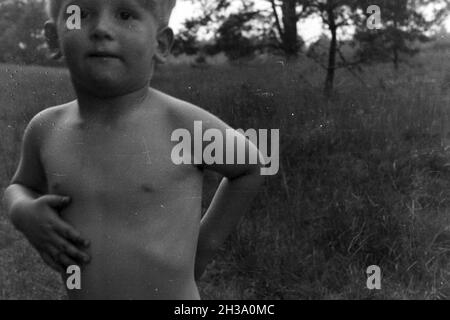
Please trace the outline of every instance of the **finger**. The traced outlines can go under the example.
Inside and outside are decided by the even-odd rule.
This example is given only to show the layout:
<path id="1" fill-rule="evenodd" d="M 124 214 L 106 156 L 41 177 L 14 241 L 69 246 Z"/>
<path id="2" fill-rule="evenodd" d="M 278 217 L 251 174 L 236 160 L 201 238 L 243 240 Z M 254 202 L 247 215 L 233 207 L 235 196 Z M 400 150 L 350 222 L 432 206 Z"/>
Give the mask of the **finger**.
<path id="1" fill-rule="evenodd" d="M 52 240 L 52 241 L 59 250 L 60 252 L 64 253 L 71 258 L 79 262 L 80 264 L 89 262 L 90 259 L 89 255 L 82 251 L 77 248 L 65 239 L 59 236 L 60 235 L 55 235 Z"/>
<path id="2" fill-rule="evenodd" d="M 54 270 L 59 273 L 63 273 L 64 271 L 63 267 L 55 262 L 50 255 L 51 254 L 45 253 L 41 253 L 41 257 L 45 263 L 49 266 Z"/>
<path id="3" fill-rule="evenodd" d="M 74 228 L 69 224 L 59 218 L 55 218 L 53 222 L 54 226 L 54 228 L 59 235 L 64 238 L 72 242 L 73 244 L 85 247 L 88 247 L 90 244 L 88 240 L 82 238 L 80 233 Z"/>
<path id="4" fill-rule="evenodd" d="M 67 268 L 60 260 L 59 254 L 60 252 L 55 246 L 49 245 L 47 248 L 48 254 L 50 258 L 58 267 L 58 268 L 62 270 L 62 273 L 65 273 L 67 269 Z"/>
<path id="5" fill-rule="evenodd" d="M 77 262 L 71 258 L 67 256 L 64 252 L 61 252 L 58 248 L 54 246 L 50 246 L 50 251 L 54 261 L 63 267 L 64 271 L 66 271 L 69 266 L 74 265 L 78 266 Z"/>
<path id="6" fill-rule="evenodd" d="M 41 197 L 38 201 L 41 201 L 45 203 L 52 208 L 57 209 L 61 209 L 68 205 L 71 201 L 70 197 L 66 196 L 56 195 L 45 195 Z"/>
<path id="7" fill-rule="evenodd" d="M 79 263 L 78 263 L 74 260 L 68 256 L 64 253 L 63 254 L 62 252 L 58 254 L 58 260 L 65 268 L 66 271 L 69 266 L 79 266 Z"/>

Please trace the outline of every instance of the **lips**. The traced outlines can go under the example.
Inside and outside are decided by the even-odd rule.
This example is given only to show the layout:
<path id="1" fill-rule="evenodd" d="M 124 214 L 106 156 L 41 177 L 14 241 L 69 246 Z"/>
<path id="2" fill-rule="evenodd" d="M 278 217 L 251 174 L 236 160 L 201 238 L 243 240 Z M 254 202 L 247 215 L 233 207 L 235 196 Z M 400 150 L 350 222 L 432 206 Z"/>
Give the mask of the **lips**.
<path id="1" fill-rule="evenodd" d="M 106 59 L 104 58 L 115 59 L 121 59 L 120 56 L 112 52 L 104 51 L 92 51 L 87 54 L 87 57 L 92 58 L 101 58 Z"/>

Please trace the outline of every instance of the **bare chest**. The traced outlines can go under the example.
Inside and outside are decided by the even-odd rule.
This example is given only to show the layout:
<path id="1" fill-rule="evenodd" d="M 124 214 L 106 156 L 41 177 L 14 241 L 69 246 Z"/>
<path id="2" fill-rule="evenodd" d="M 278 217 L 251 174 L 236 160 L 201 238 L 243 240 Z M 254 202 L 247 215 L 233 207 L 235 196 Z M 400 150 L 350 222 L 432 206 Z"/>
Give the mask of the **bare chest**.
<path id="1" fill-rule="evenodd" d="M 172 191 L 185 182 L 187 178 L 195 174 L 196 169 L 192 167 L 174 165 L 171 159 L 173 144 L 170 140 L 170 130 L 161 124 L 153 127 L 137 126 L 116 131 L 112 130 L 100 131 L 85 131 L 62 126 L 53 131 L 42 150 L 42 159 L 47 177 L 50 192 L 71 195 L 76 195 L 80 198 L 89 198 L 115 200 L 136 198 L 139 194 L 158 193 L 166 193 Z"/>

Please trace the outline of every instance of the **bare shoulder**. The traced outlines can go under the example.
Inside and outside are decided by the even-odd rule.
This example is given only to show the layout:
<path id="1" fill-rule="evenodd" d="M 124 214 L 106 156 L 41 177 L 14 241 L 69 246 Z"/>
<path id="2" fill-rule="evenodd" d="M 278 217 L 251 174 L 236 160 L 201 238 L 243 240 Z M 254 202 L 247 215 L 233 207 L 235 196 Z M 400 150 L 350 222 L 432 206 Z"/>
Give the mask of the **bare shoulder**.
<path id="1" fill-rule="evenodd" d="M 74 101 L 66 104 L 50 107 L 43 110 L 36 114 L 30 121 L 26 129 L 27 134 L 33 136 L 41 142 L 40 140 L 45 139 L 46 134 L 55 127 L 55 124 L 66 114 L 68 110 L 74 106 Z"/>
<path id="2" fill-rule="evenodd" d="M 201 121 L 204 129 L 213 128 L 224 130 L 230 128 L 230 126 L 216 116 L 200 107 L 188 102 L 176 98 L 159 91 L 153 89 L 154 95 L 160 105 L 162 105 L 167 112 L 169 118 L 175 127 L 180 128 L 185 128 L 189 130 L 193 129 L 195 121 Z"/>
<path id="3" fill-rule="evenodd" d="M 42 145 L 46 139 L 48 133 L 54 128 L 56 123 L 63 113 L 68 109 L 68 105 L 48 108 L 35 115 L 28 124 L 25 130 L 23 137 L 20 160 L 18 167 L 11 181 L 11 184 L 18 183 L 25 185 L 42 194 L 46 192 L 46 178 L 40 156 L 40 150 Z"/>

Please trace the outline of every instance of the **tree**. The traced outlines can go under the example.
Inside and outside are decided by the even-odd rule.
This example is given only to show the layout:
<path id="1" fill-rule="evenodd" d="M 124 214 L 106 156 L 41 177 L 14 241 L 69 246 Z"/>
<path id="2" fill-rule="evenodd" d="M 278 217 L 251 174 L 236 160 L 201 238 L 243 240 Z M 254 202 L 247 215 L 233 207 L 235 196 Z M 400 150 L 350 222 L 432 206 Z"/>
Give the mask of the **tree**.
<path id="1" fill-rule="evenodd" d="M 198 25 L 216 30 L 215 35 L 218 40 L 228 38 L 223 32 L 228 31 L 233 32 L 235 39 L 239 39 L 247 44 L 256 42 L 260 45 L 253 45 L 253 49 L 258 49 L 264 46 L 282 50 L 287 57 L 295 57 L 304 43 L 298 33 L 297 25 L 300 19 L 306 16 L 302 9 L 304 0 L 266 0 L 270 5 L 270 10 L 255 9 L 255 0 L 211 0 L 205 1 L 200 0 L 195 2 L 200 4 L 203 12 L 200 17 L 189 22 L 196 21 Z M 240 3 L 239 11 L 231 13 L 228 11 L 232 4 Z M 242 31 L 240 36 L 238 31 L 240 27 Z M 189 29 L 186 24 L 185 30 Z M 196 28 L 196 33 L 200 30 Z"/>
<path id="2" fill-rule="evenodd" d="M 232 0 L 213 0 L 195 2 L 201 4 L 201 8 L 202 12 L 200 16 L 189 19 L 184 23 L 184 27 L 180 34 L 177 38 L 175 48 L 175 53 L 179 53 L 180 48 L 186 51 L 185 48 L 189 49 L 189 53 L 212 54 L 224 52 L 230 60 L 246 57 L 251 55 L 259 48 L 263 47 L 266 37 L 262 36 L 255 23 L 266 18 L 259 11 L 254 9 L 254 1 L 242 1 L 239 10 L 232 11 L 228 10 L 231 6 Z M 208 41 L 204 41 L 202 46 L 198 41 L 198 33 L 207 30 L 212 37 Z"/>
<path id="3" fill-rule="evenodd" d="M 299 40 L 297 24 L 301 16 L 300 14 L 297 14 L 297 8 L 298 0 L 284 0 L 280 1 L 272 0 L 268 0 L 271 4 L 273 16 L 275 21 L 275 25 L 278 31 L 279 36 L 280 40 L 281 46 L 285 53 L 288 57 L 297 55 L 300 48 L 300 42 Z M 279 7 L 281 7 L 281 14 L 282 16 L 280 20 L 279 13 Z"/>
<path id="4" fill-rule="evenodd" d="M 197 39 L 197 35 L 199 27 L 199 22 L 195 19 L 190 19 L 184 22 L 184 29 L 177 33 L 172 50 L 172 53 L 176 56 L 184 53 L 189 55 L 193 55 L 198 53 L 200 49 L 199 44 Z"/>
<path id="5" fill-rule="evenodd" d="M 251 37 L 245 36 L 245 33 L 251 31 L 252 27 L 249 23 L 259 12 L 248 12 L 244 11 L 234 14 L 230 14 L 220 26 L 217 31 L 215 50 L 219 52 L 224 52 L 230 60 L 235 60 L 239 58 L 250 56 L 253 54 L 258 46 L 257 41 Z"/>
<path id="6" fill-rule="evenodd" d="M 377 61 L 383 59 L 391 58 L 397 68 L 403 54 L 414 54 L 418 51 L 411 46 L 415 41 L 427 41 L 426 31 L 440 22 L 449 10 L 450 5 L 448 0 L 302 0 L 269 0 L 272 4 L 277 28 L 282 37 L 285 50 L 288 54 L 296 51 L 294 34 L 298 33 L 296 26 L 300 19 L 314 15 L 318 15 L 329 32 L 329 40 L 321 39 L 321 43 L 329 45 L 326 58 L 316 52 L 313 47 L 308 56 L 321 65 L 326 71 L 324 90 L 325 96 L 330 96 L 333 91 L 336 69 L 345 68 L 358 77 L 354 70 L 364 62 Z M 351 26 L 356 27 L 357 32 L 353 43 L 358 43 L 359 47 L 357 54 L 350 58 L 345 56 L 340 48 L 349 41 L 339 41 L 338 36 L 340 29 Z M 370 31 L 367 27 L 367 19 L 369 15 L 367 8 L 374 4 L 382 7 L 383 30 Z M 426 20 L 422 10 L 424 6 L 432 5 L 436 7 L 440 2 L 441 6 L 434 14 L 434 19 Z M 276 2 L 282 9 L 283 19 L 277 17 Z"/>
<path id="7" fill-rule="evenodd" d="M 358 44 L 358 50 L 357 54 L 360 60 L 367 62 L 392 62 L 397 71 L 400 64 L 406 57 L 414 55 L 420 51 L 414 43 L 421 42 L 425 42 L 431 39 L 427 32 L 434 26 L 438 25 L 444 18 L 450 6 L 446 1 L 434 0 L 398 0 L 394 1 L 390 0 L 363 0 L 356 3 L 363 13 L 358 21 L 355 39 Z M 378 5 L 381 10 L 382 25 L 380 29 L 376 29 L 370 30 L 364 21 L 367 14 L 364 10 L 369 4 Z M 431 19 L 426 19 L 424 12 L 424 7 L 431 4 L 436 8 Z M 440 2 L 444 5 L 439 8 L 435 6 Z"/>
<path id="8" fill-rule="evenodd" d="M 0 60 L 4 62 L 24 63 L 29 64 L 42 62 L 46 60 L 45 55 L 45 41 L 43 35 L 43 28 L 46 17 L 44 2 L 37 0 L 33 1 L 17 0 L 13 1 L 7 0 L 0 0 L 0 41 L 1 45 L 0 54 Z"/>
<path id="9" fill-rule="evenodd" d="M 305 8 L 305 12 L 307 16 L 315 14 L 321 17 L 323 23 L 328 29 L 330 33 L 330 37 L 327 60 L 326 62 L 321 61 L 320 57 L 309 56 L 317 61 L 320 65 L 326 69 L 326 76 L 324 88 L 325 95 L 329 97 L 333 91 L 335 75 L 338 68 L 350 68 L 358 64 L 356 61 L 348 62 L 340 50 L 340 44 L 338 38 L 338 32 L 340 28 L 352 25 L 355 12 L 354 11 L 355 3 L 359 0 L 304 0 L 303 4 Z M 338 54 L 341 61 L 338 64 Z"/>

